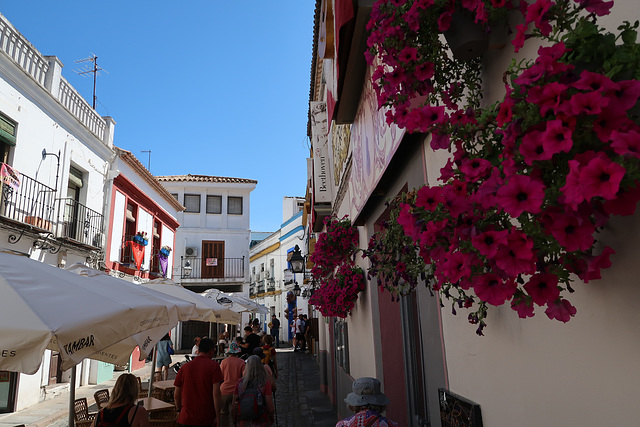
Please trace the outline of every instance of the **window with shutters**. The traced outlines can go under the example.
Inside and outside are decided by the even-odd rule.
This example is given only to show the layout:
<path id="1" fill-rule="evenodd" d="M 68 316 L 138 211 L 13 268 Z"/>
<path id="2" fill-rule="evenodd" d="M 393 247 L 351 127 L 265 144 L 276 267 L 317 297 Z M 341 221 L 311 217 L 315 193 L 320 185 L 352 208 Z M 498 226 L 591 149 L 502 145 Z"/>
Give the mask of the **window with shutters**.
<path id="1" fill-rule="evenodd" d="M 190 213 L 199 213 L 200 211 L 200 195 L 189 194 L 185 194 L 184 196 L 184 200 L 185 212 Z"/>
<path id="2" fill-rule="evenodd" d="M 242 215 L 243 213 L 243 198 L 241 197 L 229 196 L 228 199 L 228 214 L 233 215 Z"/>
<path id="3" fill-rule="evenodd" d="M 206 214 L 222 214 L 222 196 L 216 195 L 207 195 L 206 202 Z"/>

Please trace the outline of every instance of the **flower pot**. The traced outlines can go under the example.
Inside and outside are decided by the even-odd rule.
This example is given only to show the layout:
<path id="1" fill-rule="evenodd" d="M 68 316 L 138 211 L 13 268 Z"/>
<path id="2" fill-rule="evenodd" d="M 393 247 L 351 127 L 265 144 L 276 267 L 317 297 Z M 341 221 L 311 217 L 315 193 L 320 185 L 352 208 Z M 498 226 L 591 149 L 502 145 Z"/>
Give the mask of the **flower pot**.
<path id="1" fill-rule="evenodd" d="M 483 25 L 474 22 L 474 17 L 470 12 L 462 11 L 457 11 L 452 15 L 451 24 L 448 30 L 443 33 L 451 50 L 455 58 L 461 60 L 470 60 L 479 57 L 488 49 L 489 43 L 489 33 Z"/>
<path id="2" fill-rule="evenodd" d="M 168 257 L 170 253 L 169 251 L 165 249 L 161 249 L 160 252 L 160 253 L 166 257 Z"/>

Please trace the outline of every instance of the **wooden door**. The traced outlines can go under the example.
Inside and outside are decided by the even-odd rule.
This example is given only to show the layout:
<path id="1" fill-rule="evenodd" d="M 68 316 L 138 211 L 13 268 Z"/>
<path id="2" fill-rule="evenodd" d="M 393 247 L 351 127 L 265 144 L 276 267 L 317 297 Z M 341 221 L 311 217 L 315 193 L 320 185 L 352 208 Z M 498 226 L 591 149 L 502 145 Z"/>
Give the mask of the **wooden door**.
<path id="1" fill-rule="evenodd" d="M 225 241 L 202 241 L 201 278 L 224 278 L 225 245 Z"/>

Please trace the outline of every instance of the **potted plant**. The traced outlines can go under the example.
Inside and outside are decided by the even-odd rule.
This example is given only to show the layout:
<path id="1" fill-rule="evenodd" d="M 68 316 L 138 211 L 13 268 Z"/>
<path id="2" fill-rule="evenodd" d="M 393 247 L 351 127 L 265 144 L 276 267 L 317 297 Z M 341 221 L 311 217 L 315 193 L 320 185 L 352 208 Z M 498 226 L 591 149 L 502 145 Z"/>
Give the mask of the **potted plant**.
<path id="1" fill-rule="evenodd" d="M 148 236 L 146 232 L 142 231 L 138 231 L 133 237 L 133 241 L 136 243 L 146 246 L 148 245 Z"/>
<path id="2" fill-rule="evenodd" d="M 160 250 L 160 255 L 161 253 L 164 257 L 168 257 L 170 254 L 171 250 L 172 250 L 170 246 L 166 245 L 164 245 Z"/>

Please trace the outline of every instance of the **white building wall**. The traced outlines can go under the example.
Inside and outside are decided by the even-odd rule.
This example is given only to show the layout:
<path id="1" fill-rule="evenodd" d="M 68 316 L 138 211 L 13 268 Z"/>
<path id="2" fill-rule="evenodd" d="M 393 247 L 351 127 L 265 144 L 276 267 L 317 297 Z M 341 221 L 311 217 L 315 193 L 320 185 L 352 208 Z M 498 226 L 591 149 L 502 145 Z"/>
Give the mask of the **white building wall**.
<path id="1" fill-rule="evenodd" d="M 124 232 L 124 226 L 126 211 L 126 198 L 124 194 L 118 191 L 116 191 L 114 202 L 113 213 L 111 220 L 113 225 L 112 229 L 111 244 L 109 256 L 109 261 L 119 261 L 121 257 L 121 246 L 120 242 Z"/>

